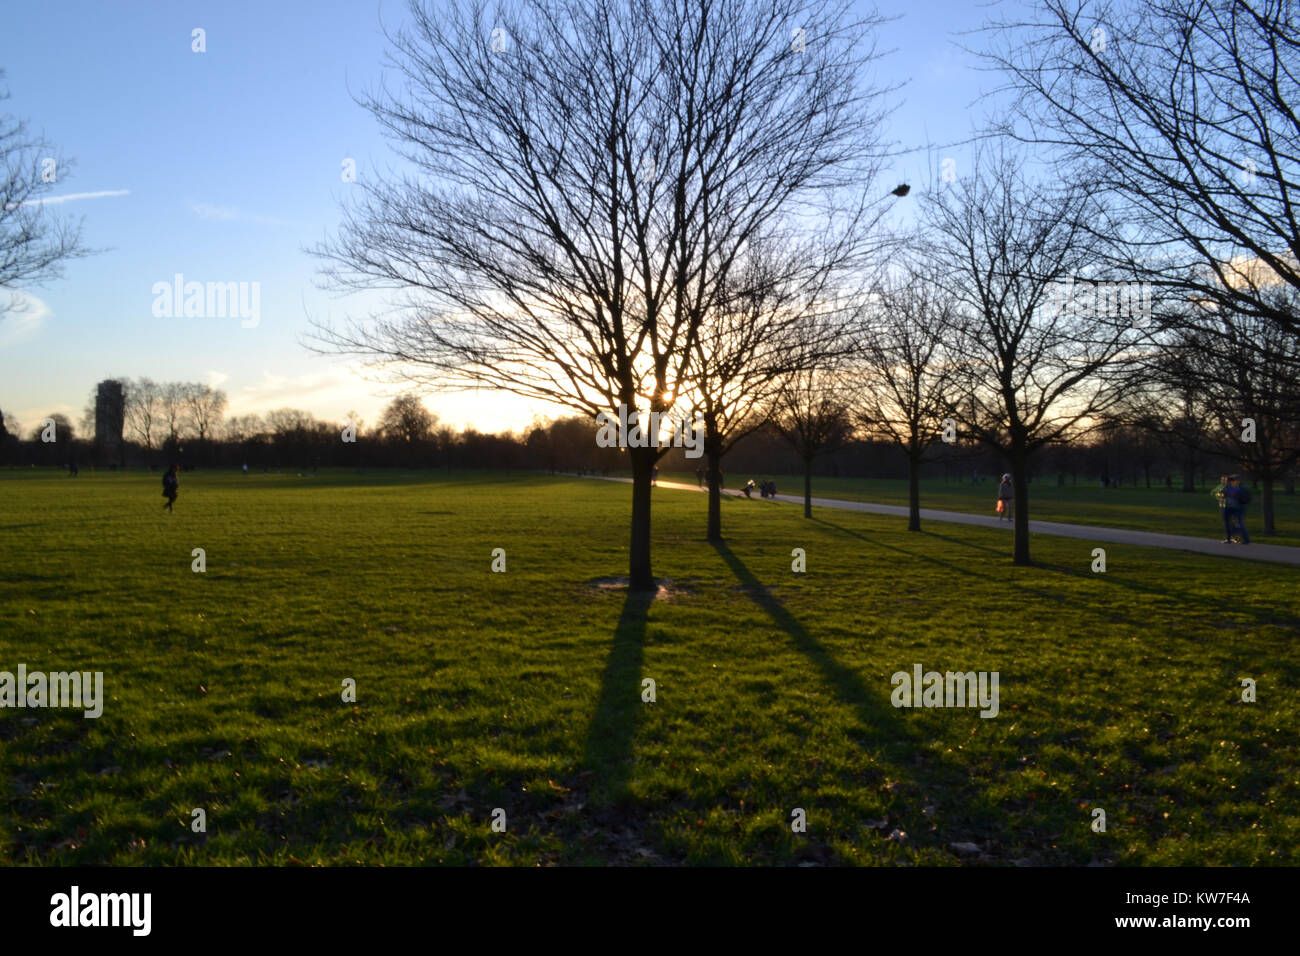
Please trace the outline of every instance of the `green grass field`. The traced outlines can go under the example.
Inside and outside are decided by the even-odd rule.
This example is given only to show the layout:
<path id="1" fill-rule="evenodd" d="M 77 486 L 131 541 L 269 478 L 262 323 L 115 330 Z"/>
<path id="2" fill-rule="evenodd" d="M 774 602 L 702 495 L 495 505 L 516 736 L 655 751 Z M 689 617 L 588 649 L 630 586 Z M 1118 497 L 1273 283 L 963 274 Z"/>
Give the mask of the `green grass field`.
<path id="1" fill-rule="evenodd" d="M 183 475 L 176 515 L 162 514 L 158 475 L 59 476 L 0 472 L 0 670 L 103 670 L 107 703 L 97 721 L 70 710 L 0 710 L 0 862 L 15 864 L 1118 864 L 1300 864 L 1300 770 L 1297 760 L 1300 607 L 1293 568 L 1108 544 L 1108 572 L 1091 574 L 1091 542 L 1035 536 L 1036 568 L 1013 567 L 1005 531 L 939 524 L 909 535 L 904 519 L 824 510 L 809 522 L 794 505 L 742 499 L 724 503 L 725 547 L 704 541 L 704 496 L 665 489 L 655 491 L 655 573 L 672 581 L 665 598 L 651 602 L 592 582 L 625 573 L 630 486 L 610 482 L 484 474 Z M 919 663 L 932 670 L 998 670 L 1001 713 L 891 707 L 891 674 Z M 806 549 L 807 573 L 791 572 L 791 549 Z M 1258 681 L 1258 702 L 1242 703 L 1240 682 Z M 491 572 L 492 549 L 506 549 L 507 572 Z M 791 832 L 793 809 L 807 811 L 807 833 Z M 206 549 L 206 573 L 192 572 L 192 548 Z M 192 809 L 205 809 L 207 832 L 191 832 Z M 356 704 L 340 699 L 344 678 L 356 680 Z M 656 702 L 642 702 L 643 678 L 656 681 Z M 1106 832 L 1093 832 L 1093 808 L 1106 810 Z M 490 828 L 495 807 L 506 811 L 506 832 Z"/>
<path id="2" fill-rule="evenodd" d="M 1221 539 L 1223 532 L 1220 514 L 1209 487 L 1189 493 L 1163 487 L 1131 487 L 1102 489 L 1095 483 L 1058 486 L 1054 480 L 1030 483 L 1030 519 Z M 921 482 L 921 507 L 977 514 L 994 515 L 998 483 L 990 476 L 978 485 L 930 478 Z M 813 496 L 903 506 L 908 504 L 907 482 L 898 480 L 813 477 Z M 1270 544 L 1300 546 L 1300 495 L 1284 495 L 1279 484 L 1274 493 L 1276 535 L 1262 536 L 1260 493 L 1256 490 L 1246 516 L 1247 528 L 1253 539 Z M 728 476 L 727 487 L 734 492 L 751 476 L 756 481 L 771 477 L 776 481 L 780 494 L 803 495 L 803 477 L 738 474 Z M 697 484 L 695 473 L 664 473 L 661 479 Z"/>

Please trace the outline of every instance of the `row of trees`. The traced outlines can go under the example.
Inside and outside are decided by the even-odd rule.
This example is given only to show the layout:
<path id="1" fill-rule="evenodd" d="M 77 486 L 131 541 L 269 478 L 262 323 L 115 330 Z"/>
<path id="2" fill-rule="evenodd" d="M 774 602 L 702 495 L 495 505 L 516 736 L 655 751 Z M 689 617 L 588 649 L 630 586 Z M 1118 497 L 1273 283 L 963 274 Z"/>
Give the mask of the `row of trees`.
<path id="1" fill-rule="evenodd" d="M 516 432 L 486 433 L 470 428 L 457 432 L 431 416 L 431 427 L 408 437 L 352 419 L 342 422 L 323 421 L 303 410 L 281 409 L 261 418 L 259 428 L 246 432 L 229 420 L 214 440 L 153 450 L 128 441 L 125 458 L 127 467 L 165 466 L 175 462 L 184 466 L 303 470 L 318 467 L 390 467 L 548 470 L 553 473 L 622 474 L 628 469 L 626 454 L 616 448 L 600 448 L 592 442 L 591 422 L 576 415 L 534 423 Z M 1197 454 L 1189 474 L 1181 448 L 1164 433 L 1114 418 L 1082 440 L 1047 446 L 1030 465 L 1030 480 L 1062 484 L 1097 483 L 1190 489 L 1237 465 L 1235 457 L 1205 449 Z M 844 442 L 826 446 L 814 462 L 814 474 L 838 477 L 905 479 L 913 474 L 963 483 L 996 481 L 1005 464 L 996 452 L 969 438 L 930 446 L 919 469 L 913 469 L 905 444 L 862 430 L 853 433 L 850 419 L 844 418 Z M 800 475 L 806 466 L 799 448 L 770 423 L 732 444 L 724 461 L 729 487 L 738 488 L 745 480 Z M 34 434 L 24 441 L 19 433 L 0 426 L 0 465 L 118 465 L 118 459 L 96 459 L 96 445 L 63 415 L 53 415 L 58 440 L 47 443 Z M 704 463 L 675 448 L 659 461 L 663 468 L 690 474 Z M 1287 476 L 1286 493 L 1295 492 L 1294 472 Z"/>
<path id="2" fill-rule="evenodd" d="M 856 433 L 893 439 L 917 469 L 946 431 L 981 443 L 1005 460 L 1016 490 L 1014 561 L 1029 564 L 1028 474 L 1047 449 L 1087 438 L 1127 409 L 1135 421 L 1201 423 L 1201 434 L 1187 436 L 1188 455 L 1229 443 L 1266 483 L 1294 463 L 1296 291 L 1297 80 L 1300 75 L 1294 5 L 1220 0 L 1189 4 L 1048 0 L 1038 21 L 993 24 L 983 56 L 1006 78 L 1014 110 L 988 131 L 962 175 L 923 190 L 917 233 L 888 239 L 879 229 L 885 204 L 911 190 L 880 186 L 886 93 L 867 79 L 879 21 L 824 0 L 526 0 L 503 12 L 471 0 L 434 11 L 412 0 L 412 26 L 392 38 L 405 89 L 366 100 L 418 174 L 366 182 L 338 237 L 316 250 L 339 288 L 401 287 L 409 309 L 318 331 L 320 349 L 360 355 L 406 379 L 440 390 L 489 386 L 567 405 L 586 416 L 620 406 L 702 422 L 710 490 L 708 537 L 720 538 L 719 478 L 722 456 L 763 427 L 785 434 L 807 462 Z M 629 572 L 632 587 L 650 587 L 650 474 L 662 448 L 628 448 L 634 478 Z M 920 528 L 915 481 L 911 525 Z"/>
<path id="3" fill-rule="evenodd" d="M 321 465 L 428 467 L 588 467 L 586 459 L 565 454 L 563 466 L 539 451 L 541 436 L 573 426 L 568 421 L 530 430 L 532 445 L 511 433 L 487 434 L 470 427 L 459 432 L 444 424 L 413 393 L 398 394 L 385 408 L 372 428 L 354 411 L 342 422 L 323 421 L 308 411 L 289 408 L 222 418 L 227 396 L 204 385 L 115 379 L 125 387 L 126 423 L 123 454 L 105 452 L 104 436 L 96 436 L 96 409 L 88 407 L 79 426 L 61 413 L 52 413 L 31 428 L 23 442 L 22 428 L 13 416 L 0 413 L 0 464 L 166 465 L 174 462 L 187 466 L 313 467 Z"/>
<path id="4" fill-rule="evenodd" d="M 1029 564 L 1028 477 L 1043 453 L 1122 419 L 1173 426 L 1189 460 L 1222 446 L 1262 480 L 1267 514 L 1274 482 L 1294 465 L 1300 246 L 1295 189 L 1300 189 L 1300 12 L 1288 1 L 1044 0 L 1022 21 L 992 22 L 980 54 L 1005 81 L 1010 110 L 987 129 L 966 169 L 918 190 L 921 228 L 907 237 L 881 229 L 888 206 L 911 187 L 883 185 L 888 91 L 870 80 L 880 18 L 856 15 L 846 0 L 530 0 L 500 8 L 474 0 L 437 4 L 412 0 L 409 25 L 391 38 L 397 79 L 364 102 L 399 147 L 406 169 L 359 182 L 339 233 L 315 250 L 337 289 L 399 288 L 405 297 L 395 310 L 316 332 L 317 349 L 359 355 L 418 386 L 447 390 L 497 388 L 567 406 L 586 418 L 620 407 L 702 425 L 710 488 L 708 537 L 719 540 L 721 457 L 759 429 L 776 428 L 807 462 L 856 433 L 890 438 L 918 468 L 945 432 L 979 442 L 1005 460 L 1016 490 L 1014 561 Z M 634 588 L 652 588 L 650 477 L 663 448 L 631 446 L 625 454 L 633 473 L 629 575 Z M 3 241 L 39 271 L 38 251 L 17 232 Z M 75 252 L 47 233 L 42 249 L 56 257 Z"/>

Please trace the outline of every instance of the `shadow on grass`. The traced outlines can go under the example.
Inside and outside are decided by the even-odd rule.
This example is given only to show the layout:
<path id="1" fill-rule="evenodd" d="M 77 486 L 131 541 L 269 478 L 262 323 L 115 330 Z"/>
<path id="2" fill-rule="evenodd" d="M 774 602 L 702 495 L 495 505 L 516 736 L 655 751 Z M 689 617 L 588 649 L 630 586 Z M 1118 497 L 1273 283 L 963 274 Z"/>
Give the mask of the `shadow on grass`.
<path id="1" fill-rule="evenodd" d="M 886 694 L 873 690 L 854 669 L 839 662 L 830 652 L 759 580 L 743 561 L 725 543 L 713 543 L 714 548 L 744 587 L 749 598 L 765 612 L 817 669 L 824 681 L 842 702 L 853 709 L 869 740 L 881 748 L 895 773 L 903 773 L 902 758 L 909 757 L 913 768 L 925 764 L 925 780 L 914 776 L 913 782 L 924 789 L 942 786 L 955 790 L 969 785 L 972 781 L 966 770 L 926 747 L 916 733 L 910 730 Z"/>
<path id="2" fill-rule="evenodd" d="M 997 565 L 995 573 L 981 574 L 960 565 L 911 550 L 887 544 L 856 531 L 833 523 L 821 518 L 813 519 L 828 527 L 867 542 L 877 547 L 886 549 L 939 566 L 956 573 L 996 583 L 1000 587 L 1010 587 L 1016 590 L 1034 595 L 1048 602 L 1055 603 L 1073 599 L 1074 595 L 1046 590 L 1029 585 L 1022 580 L 1007 579 L 1001 569 L 1010 565 Z M 979 552 L 990 552 L 1003 557 L 1008 553 L 929 531 L 921 531 L 925 536 L 940 539 Z M 1125 613 L 1111 606 L 1105 610 L 1111 619 L 1123 621 L 1131 626 L 1146 627 L 1150 622 Z M 1055 565 L 1036 563 L 1028 567 L 1048 572 L 1063 571 L 1067 570 Z M 1152 593 L 1160 593 L 1152 589 Z"/>
<path id="3" fill-rule="evenodd" d="M 1151 586 L 1114 574 L 1096 574 L 1090 571 L 1059 565 L 1052 564 L 1041 566 L 1046 570 L 1092 581 L 1099 581 L 1143 594 L 1162 597 L 1178 603 L 1180 607 L 1193 609 L 1202 614 L 1247 615 L 1254 618 L 1257 624 L 1300 629 L 1300 617 L 1274 606 L 1266 607 L 1249 606 L 1241 601 L 1226 601 L 1220 596 L 1210 596 L 1166 586 Z"/>
<path id="4" fill-rule="evenodd" d="M 959 565 L 910 550 L 891 545 L 820 517 L 815 516 L 812 520 L 828 528 L 864 541 L 875 547 L 886 549 L 937 565 L 955 573 L 986 580 L 995 580 L 995 574 L 982 574 Z M 920 534 L 930 534 L 928 531 Z"/>
<path id="5" fill-rule="evenodd" d="M 648 611 L 654 599 L 653 592 L 629 591 L 615 629 L 612 644 L 603 675 L 594 715 L 588 728 L 581 761 L 582 767 L 597 774 L 591 793 L 602 802 L 617 802 L 625 797 L 632 772 L 635 728 L 643 705 L 640 697 L 642 668 Z"/>
<path id="6" fill-rule="evenodd" d="M 782 631 L 788 635 L 796 646 L 817 668 L 826 682 L 844 702 L 854 707 L 863 725 L 883 741 L 906 742 L 911 735 L 901 723 L 892 705 L 881 699 L 869 689 L 856 671 L 838 662 L 787 608 L 763 585 L 749 568 L 725 543 L 716 542 L 712 545 L 743 586 L 748 597 L 764 611 Z"/>

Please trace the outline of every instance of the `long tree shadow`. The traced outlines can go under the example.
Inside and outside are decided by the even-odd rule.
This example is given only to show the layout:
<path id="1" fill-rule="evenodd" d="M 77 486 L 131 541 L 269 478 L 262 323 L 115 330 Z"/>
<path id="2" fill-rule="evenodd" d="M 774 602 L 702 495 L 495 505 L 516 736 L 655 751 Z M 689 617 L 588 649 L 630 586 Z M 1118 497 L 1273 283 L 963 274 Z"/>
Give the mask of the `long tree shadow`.
<path id="1" fill-rule="evenodd" d="M 1275 605 L 1264 607 L 1249 606 L 1240 602 L 1225 603 L 1221 597 L 1201 594 L 1165 585 L 1151 586 L 1114 574 L 1097 574 L 1077 568 L 1051 564 L 1042 566 L 1048 570 L 1078 578 L 1098 581 L 1147 595 L 1163 597 L 1205 614 L 1243 614 L 1253 617 L 1259 625 L 1286 627 L 1300 630 L 1300 617 Z"/>
<path id="2" fill-rule="evenodd" d="M 1146 584 L 1118 575 L 1100 575 L 1088 570 L 1054 563 L 1044 562 L 1035 565 L 1040 569 L 1091 581 L 1097 581 L 1131 590 L 1143 594 L 1176 600 L 1183 605 L 1193 606 L 1206 614 L 1225 610 L 1221 599 L 1177 588 L 1162 582 L 1159 586 Z M 1275 605 L 1264 608 L 1234 605 L 1226 610 L 1252 615 L 1259 624 L 1300 628 L 1300 618 Z M 932 531 L 926 529 L 925 534 L 974 551 L 982 551 L 1000 555 L 1005 553 L 999 550 Z M 1047 596 L 1047 595 L 1016 581 L 1017 587 Z M 862 538 L 864 536 L 840 527 L 843 532 Z M 827 522 L 822 522 L 831 527 L 839 527 Z"/>
<path id="3" fill-rule="evenodd" d="M 992 581 L 995 577 L 993 573 L 982 574 L 963 566 L 914 551 L 888 544 L 820 517 L 815 516 L 812 520 L 828 528 L 849 536 L 855 537 L 876 547 L 894 551 L 941 567 L 958 574 Z"/>
<path id="4" fill-rule="evenodd" d="M 855 670 L 839 662 L 759 580 L 743 561 L 724 543 L 713 543 L 714 548 L 744 587 L 751 600 L 761 608 L 818 670 L 822 678 L 842 702 L 855 710 L 860 723 L 869 736 L 889 754 L 891 762 L 901 767 L 899 758 L 908 754 L 916 764 L 930 756 L 940 765 L 927 768 L 942 778 L 944 783 L 954 786 L 969 783 L 970 779 L 966 771 L 924 747 L 918 735 L 909 729 L 892 704 L 870 688 Z"/>
<path id="5" fill-rule="evenodd" d="M 1032 586 L 1021 580 L 1006 580 L 997 573 L 981 574 L 960 565 L 911 550 L 887 544 L 858 532 L 821 518 L 813 518 L 819 523 L 829 528 L 870 543 L 874 546 L 892 551 L 942 567 L 955 573 L 984 580 L 996 580 L 1000 586 L 1007 586 L 1019 591 L 1032 594 L 1050 603 L 1056 603 L 1068 598 L 1066 594 L 1056 593 Z M 1112 607 L 1107 609 L 1107 613 L 1113 620 L 1121 620 L 1135 627 L 1144 627 L 1150 622 L 1132 616 Z M 990 551 L 987 547 L 923 530 L 923 535 L 941 539 L 977 551 Z M 1035 568 L 1045 571 L 1060 571 L 1064 569 L 1054 565 L 1036 564 Z"/>
<path id="6" fill-rule="evenodd" d="M 616 802 L 626 795 L 632 773 L 635 728 L 641 711 L 641 678 L 648 611 L 654 599 L 653 592 L 630 590 L 628 594 L 614 632 L 593 717 L 588 727 L 581 764 L 584 769 L 597 775 L 591 792 L 602 801 Z"/>
<path id="7" fill-rule="evenodd" d="M 1215 613 L 1225 611 L 1221 599 L 1181 589 L 1162 582 L 1158 585 L 1149 585 L 1118 575 L 1100 575 L 1089 570 L 1048 562 L 1042 562 L 1035 565 L 1039 569 L 1093 582 L 1101 582 L 1147 595 L 1161 597 L 1176 601 L 1181 605 L 1193 607 L 1203 613 Z M 1300 618 L 1279 606 L 1259 607 L 1235 605 L 1225 610 L 1251 615 L 1260 624 L 1295 628 L 1300 626 Z M 1003 552 L 969 541 L 965 541 L 932 531 L 924 531 L 928 535 L 974 551 L 985 551 L 999 554 Z M 1018 581 L 1016 587 L 1044 597 L 1059 598 Z M 1107 612 L 1123 618 L 1134 625 L 1144 626 L 1149 622 L 1118 613 L 1112 608 Z M 843 532 L 860 537 L 864 537 L 848 529 L 840 528 Z M 827 522 L 823 522 L 832 527 L 839 527 Z"/>

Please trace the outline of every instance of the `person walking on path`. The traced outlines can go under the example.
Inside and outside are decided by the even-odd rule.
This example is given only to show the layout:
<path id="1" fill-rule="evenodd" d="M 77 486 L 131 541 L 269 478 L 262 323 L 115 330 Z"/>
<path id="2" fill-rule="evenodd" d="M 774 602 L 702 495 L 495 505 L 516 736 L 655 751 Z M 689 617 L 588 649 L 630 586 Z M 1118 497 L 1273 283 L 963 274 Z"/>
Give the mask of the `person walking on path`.
<path id="1" fill-rule="evenodd" d="M 1251 490 L 1241 485 L 1240 475 L 1231 475 L 1224 492 L 1225 504 L 1225 526 L 1229 533 L 1229 539 L 1233 538 L 1232 531 L 1239 531 L 1241 543 L 1249 545 L 1250 541 L 1244 522 L 1245 509 L 1251 498 Z"/>
<path id="2" fill-rule="evenodd" d="M 997 505 L 1000 520 L 1005 517 L 1008 522 L 1012 521 L 1012 514 L 1014 502 L 1014 492 L 1010 474 L 1004 474 L 998 490 Z"/>
<path id="3" fill-rule="evenodd" d="M 164 475 L 162 480 L 163 486 L 163 497 L 167 499 L 166 510 L 170 513 L 174 513 L 174 503 L 178 496 L 178 466 L 173 464 Z"/>
<path id="4" fill-rule="evenodd" d="M 1227 508 L 1226 492 L 1229 486 L 1229 475 L 1221 475 L 1219 484 L 1215 487 L 1211 493 L 1215 498 L 1219 508 L 1225 536 L 1222 543 L 1233 543 L 1233 529 L 1230 524 L 1230 513 Z"/>

